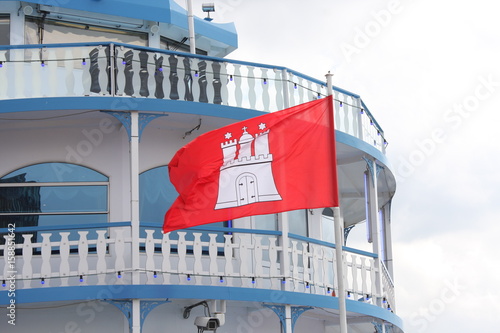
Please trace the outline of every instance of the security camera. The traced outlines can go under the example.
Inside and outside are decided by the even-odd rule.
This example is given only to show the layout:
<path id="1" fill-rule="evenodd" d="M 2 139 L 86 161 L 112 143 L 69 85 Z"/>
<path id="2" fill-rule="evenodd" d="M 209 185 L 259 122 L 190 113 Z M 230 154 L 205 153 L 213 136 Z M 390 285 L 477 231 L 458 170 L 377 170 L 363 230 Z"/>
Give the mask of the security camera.
<path id="1" fill-rule="evenodd" d="M 194 324 L 200 329 L 204 331 L 215 331 L 220 325 L 219 319 L 214 317 L 196 317 Z"/>

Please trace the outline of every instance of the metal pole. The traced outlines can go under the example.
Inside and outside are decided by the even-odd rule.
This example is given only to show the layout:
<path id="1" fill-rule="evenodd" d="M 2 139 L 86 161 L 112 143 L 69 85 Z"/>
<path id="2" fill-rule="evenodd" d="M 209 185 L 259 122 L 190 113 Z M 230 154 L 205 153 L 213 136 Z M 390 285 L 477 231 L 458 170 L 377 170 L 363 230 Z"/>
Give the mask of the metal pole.
<path id="1" fill-rule="evenodd" d="M 339 318 L 340 328 L 340 333 L 347 333 L 347 322 L 346 299 L 346 295 L 344 282 L 343 261 L 343 222 L 339 207 L 333 207 L 334 227 L 335 231 L 336 257 L 336 272 L 338 287 Z M 328 96 L 333 95 L 332 82 L 333 74 L 328 73 L 326 76 L 327 82 Z"/>
<path id="2" fill-rule="evenodd" d="M 136 285 L 140 283 L 139 269 L 140 265 L 139 250 L 139 239 L 140 233 L 139 222 L 140 218 L 139 213 L 139 111 L 131 111 L 130 114 L 131 123 L 130 154 L 130 171 L 131 211 L 131 225 L 132 247 L 132 266 L 133 270 L 132 275 L 132 284 Z"/>
<path id="3" fill-rule="evenodd" d="M 192 0 L 187 0 L 188 20 L 189 39 L 190 47 L 190 53 L 195 54 L 196 54 L 195 36 L 194 23 L 194 19 L 192 5 Z"/>

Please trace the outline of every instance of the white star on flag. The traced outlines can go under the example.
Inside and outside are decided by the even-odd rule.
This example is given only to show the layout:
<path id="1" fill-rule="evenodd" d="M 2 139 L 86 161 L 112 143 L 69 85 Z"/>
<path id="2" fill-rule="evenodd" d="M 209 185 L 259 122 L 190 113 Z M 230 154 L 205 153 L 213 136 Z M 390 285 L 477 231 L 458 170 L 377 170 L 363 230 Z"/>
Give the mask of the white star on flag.
<path id="1" fill-rule="evenodd" d="M 225 135 L 225 137 L 228 141 L 232 136 L 233 135 L 229 132 L 228 131 Z"/>
<path id="2" fill-rule="evenodd" d="M 259 129 L 262 130 L 264 130 L 266 128 L 266 124 L 262 123 L 259 124 Z"/>

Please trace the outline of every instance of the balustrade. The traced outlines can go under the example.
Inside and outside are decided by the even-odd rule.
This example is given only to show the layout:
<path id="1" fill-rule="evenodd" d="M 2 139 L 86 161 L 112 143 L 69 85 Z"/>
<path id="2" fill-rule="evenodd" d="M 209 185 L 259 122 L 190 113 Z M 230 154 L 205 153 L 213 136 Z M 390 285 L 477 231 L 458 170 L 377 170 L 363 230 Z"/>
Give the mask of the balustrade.
<path id="1" fill-rule="evenodd" d="M 327 96 L 326 83 L 309 77 L 286 68 L 169 51 L 122 44 L 102 43 L 90 43 L 86 44 L 60 44 L 44 45 L 0 46 L 0 99 L 11 99 L 45 97 L 88 96 L 113 96 L 190 101 L 258 110 L 266 112 L 272 112 Z M 335 112 L 335 123 L 336 129 L 358 138 L 384 152 L 386 143 L 381 129 L 362 101 L 360 97 L 334 86 Z"/>
<path id="2" fill-rule="evenodd" d="M 226 233 L 220 238 L 220 233 L 206 232 L 202 241 L 203 229 L 196 229 L 191 239 L 187 239 L 185 231 L 179 231 L 156 237 L 156 233 L 160 234 L 159 228 L 145 230 L 146 237 L 139 239 L 139 248 L 132 249 L 129 222 L 110 223 L 109 229 L 92 229 L 78 232 L 78 238 L 71 240 L 67 231 L 62 227 L 60 231 L 41 231 L 41 240 L 33 242 L 33 234 L 23 234 L 24 243 L 16 245 L 17 255 L 15 259 L 16 283 L 19 289 L 83 285 L 104 285 L 114 283 L 130 284 L 132 280 L 131 251 L 140 251 L 140 284 L 162 284 L 199 285 L 270 289 L 322 295 L 337 293 L 334 245 L 313 239 L 290 234 L 288 247 L 277 245 L 281 233 L 260 230 L 217 228 Z M 387 306 L 394 305 L 394 287 L 386 270 L 379 271 L 375 266 L 376 255 L 346 248 L 344 252 L 344 277 L 349 299 Z M 0 261 L 0 280 L 6 280 L 12 270 L 8 256 L 8 241 L 3 248 L 3 257 Z M 279 259 L 283 250 L 290 259 L 288 267 L 284 267 Z M 378 290 L 375 282 L 378 275 L 382 277 L 383 290 Z"/>

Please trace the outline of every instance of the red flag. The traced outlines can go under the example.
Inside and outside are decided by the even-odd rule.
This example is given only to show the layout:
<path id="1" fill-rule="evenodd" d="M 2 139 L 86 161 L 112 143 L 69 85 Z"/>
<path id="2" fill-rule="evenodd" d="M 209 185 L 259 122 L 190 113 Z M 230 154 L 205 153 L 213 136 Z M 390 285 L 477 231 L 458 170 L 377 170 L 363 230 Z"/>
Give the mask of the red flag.
<path id="1" fill-rule="evenodd" d="M 280 111 L 249 119 L 203 134 L 180 149 L 174 156 L 168 166 L 171 181 L 180 195 L 165 215 L 163 232 L 248 216 L 283 212 L 292 210 L 331 207 L 337 207 L 339 203 L 338 195 L 332 97 L 327 97 Z"/>

